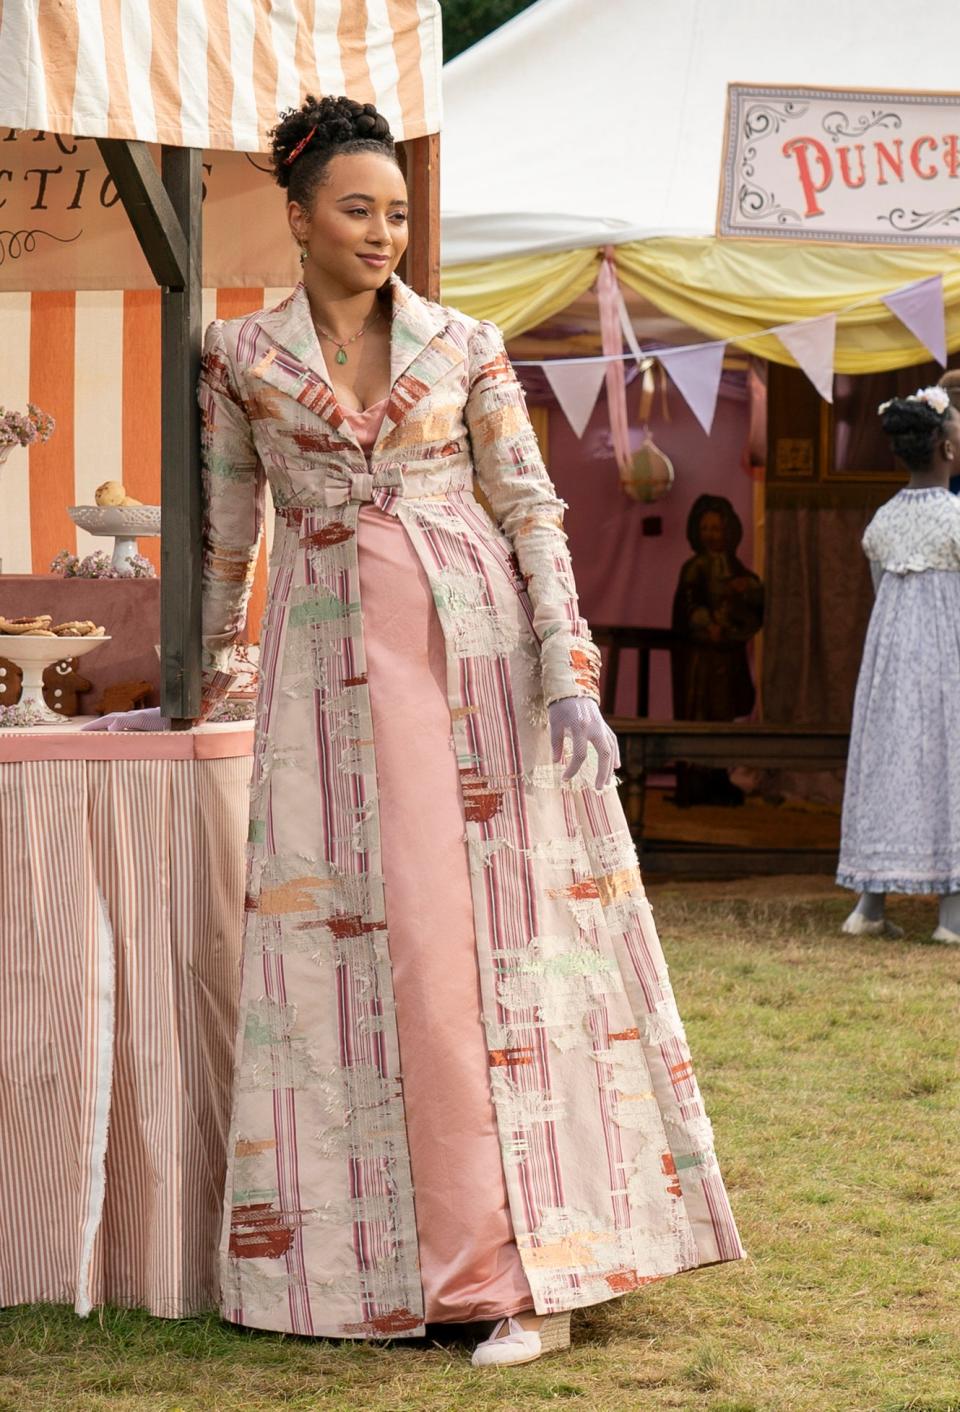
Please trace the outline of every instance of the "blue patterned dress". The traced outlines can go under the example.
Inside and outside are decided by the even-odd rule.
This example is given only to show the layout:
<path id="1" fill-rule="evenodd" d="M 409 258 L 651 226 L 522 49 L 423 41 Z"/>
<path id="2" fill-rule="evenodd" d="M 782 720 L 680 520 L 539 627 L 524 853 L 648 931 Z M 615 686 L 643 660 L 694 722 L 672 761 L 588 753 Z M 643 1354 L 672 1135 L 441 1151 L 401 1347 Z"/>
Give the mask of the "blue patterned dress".
<path id="1" fill-rule="evenodd" d="M 960 526 L 960 501 L 945 488 L 903 489 L 879 509 L 862 540 L 878 590 L 868 629 L 856 693 L 843 808 L 842 835 L 837 882 L 859 892 L 960 893 Z"/>

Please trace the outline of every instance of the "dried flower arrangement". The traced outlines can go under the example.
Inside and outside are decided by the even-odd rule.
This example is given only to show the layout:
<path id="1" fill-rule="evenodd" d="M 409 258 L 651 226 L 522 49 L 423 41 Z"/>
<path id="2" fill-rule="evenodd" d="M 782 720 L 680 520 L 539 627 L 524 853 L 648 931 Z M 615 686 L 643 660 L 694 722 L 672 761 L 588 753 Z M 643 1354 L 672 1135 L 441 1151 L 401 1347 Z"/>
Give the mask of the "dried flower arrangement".
<path id="1" fill-rule="evenodd" d="M 110 554 L 104 551 L 95 551 L 82 559 L 66 550 L 61 550 L 50 564 L 50 572 L 66 577 L 101 578 L 113 579 L 130 577 L 141 578 L 156 578 L 156 572 L 151 562 L 140 554 L 132 555 L 126 562 L 126 567 L 123 572 L 112 565 Z"/>
<path id="2" fill-rule="evenodd" d="M 34 404 L 29 403 L 25 414 L 0 407 L 0 448 L 11 447 L 15 445 L 26 446 L 39 442 L 47 441 L 55 429 L 55 419 Z"/>

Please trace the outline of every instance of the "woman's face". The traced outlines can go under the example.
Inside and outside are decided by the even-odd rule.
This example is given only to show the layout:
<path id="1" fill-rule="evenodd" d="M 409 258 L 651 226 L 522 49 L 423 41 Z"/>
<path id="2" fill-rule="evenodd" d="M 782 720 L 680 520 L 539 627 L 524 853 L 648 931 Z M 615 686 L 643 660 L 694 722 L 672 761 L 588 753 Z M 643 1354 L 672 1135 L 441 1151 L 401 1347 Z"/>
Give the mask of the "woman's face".
<path id="1" fill-rule="evenodd" d="M 326 167 L 324 183 L 316 188 L 309 211 L 294 200 L 288 203 L 288 218 L 295 238 L 306 247 L 307 262 L 344 296 L 378 289 L 395 270 L 408 244 L 406 185 L 402 174 L 393 161 L 375 152 L 335 156 Z"/>
<path id="2" fill-rule="evenodd" d="M 700 538 L 704 549 L 708 552 L 719 553 L 724 550 L 726 537 L 723 518 L 718 512 L 708 511 L 700 518 L 699 529 Z"/>

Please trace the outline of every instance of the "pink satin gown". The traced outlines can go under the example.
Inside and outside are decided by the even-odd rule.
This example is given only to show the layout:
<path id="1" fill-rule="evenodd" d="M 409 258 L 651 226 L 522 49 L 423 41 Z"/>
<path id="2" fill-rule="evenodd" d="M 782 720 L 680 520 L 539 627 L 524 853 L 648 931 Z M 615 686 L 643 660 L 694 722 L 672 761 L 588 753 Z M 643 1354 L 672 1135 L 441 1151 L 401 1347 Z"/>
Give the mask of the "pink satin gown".
<path id="1" fill-rule="evenodd" d="M 534 1301 L 519 1258 L 509 1211 L 489 1082 L 487 1045 L 482 1019 L 464 819 L 446 690 L 446 660 L 443 635 L 427 577 L 399 519 L 367 503 L 359 511 L 357 542 L 367 664 L 377 763 L 386 912 L 427 1322 L 470 1322 L 531 1309 Z M 346 414 L 368 458 L 387 406 L 385 399 L 362 412 Z"/>

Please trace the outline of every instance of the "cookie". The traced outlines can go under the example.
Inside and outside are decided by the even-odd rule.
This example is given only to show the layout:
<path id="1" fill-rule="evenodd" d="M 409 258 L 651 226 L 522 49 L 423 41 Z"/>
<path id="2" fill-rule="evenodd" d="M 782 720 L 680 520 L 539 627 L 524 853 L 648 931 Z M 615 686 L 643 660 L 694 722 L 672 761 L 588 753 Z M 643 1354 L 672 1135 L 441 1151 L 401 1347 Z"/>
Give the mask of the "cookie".
<path id="1" fill-rule="evenodd" d="M 56 636 L 69 636 L 80 637 L 92 634 L 97 625 L 91 620 L 76 620 L 67 622 L 54 626 L 52 630 Z"/>
<path id="2" fill-rule="evenodd" d="M 66 717 L 77 716 L 80 712 L 79 695 L 91 689 L 92 683 L 77 672 L 78 658 L 65 658 L 46 668 L 43 673 L 43 698 L 49 709 Z"/>
<path id="3" fill-rule="evenodd" d="M 52 619 L 50 615 L 38 615 L 30 617 L 20 617 L 9 619 L 0 617 L 0 634 L 8 635 L 37 634 L 39 631 L 49 629 Z"/>
<path id="4" fill-rule="evenodd" d="M 106 688 L 102 695 L 97 708 L 101 714 L 126 711 L 145 707 L 149 705 L 153 690 L 152 683 L 140 680 L 116 683 Z"/>

